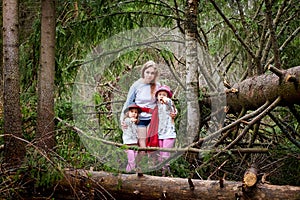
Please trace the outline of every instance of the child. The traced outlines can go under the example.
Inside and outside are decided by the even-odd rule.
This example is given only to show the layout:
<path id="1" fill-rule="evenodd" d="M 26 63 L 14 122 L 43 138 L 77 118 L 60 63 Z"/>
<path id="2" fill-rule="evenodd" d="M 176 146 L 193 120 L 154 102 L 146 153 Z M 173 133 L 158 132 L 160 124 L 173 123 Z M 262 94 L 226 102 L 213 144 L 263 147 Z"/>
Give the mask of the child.
<path id="1" fill-rule="evenodd" d="M 170 113 L 177 113 L 177 111 L 171 99 L 172 95 L 173 95 L 171 90 L 168 86 L 164 85 L 160 86 L 156 92 L 155 96 L 157 97 L 158 115 L 159 122 L 158 123 L 158 137 L 159 147 L 164 148 L 173 148 L 175 143 L 176 137 L 176 135 L 174 121 L 171 116 Z M 161 151 L 160 154 L 160 160 L 161 162 L 168 159 L 170 156 L 170 152 L 165 152 Z M 165 173 L 168 172 L 170 173 L 169 165 L 168 163 L 163 166 L 162 171 L 162 175 L 165 176 Z"/>
<path id="2" fill-rule="evenodd" d="M 123 144 L 130 146 L 138 146 L 137 127 L 139 113 L 141 113 L 141 109 L 136 105 L 135 104 L 131 104 L 125 109 L 124 114 L 125 114 L 124 118 L 124 122 L 127 126 L 127 128 L 123 130 L 123 136 L 122 134 Z M 134 150 L 129 149 L 127 150 L 126 150 L 128 161 L 127 168 L 126 166 L 126 171 L 129 172 L 133 171 L 135 169 L 136 165 L 135 161 L 136 153 Z"/>

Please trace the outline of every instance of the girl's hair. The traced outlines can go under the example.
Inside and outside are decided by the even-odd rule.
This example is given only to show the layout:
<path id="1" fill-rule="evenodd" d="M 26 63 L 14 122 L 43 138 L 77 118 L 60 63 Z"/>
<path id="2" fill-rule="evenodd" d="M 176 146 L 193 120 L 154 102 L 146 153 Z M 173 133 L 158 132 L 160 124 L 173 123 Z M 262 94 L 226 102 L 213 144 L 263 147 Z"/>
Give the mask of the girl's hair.
<path id="1" fill-rule="evenodd" d="M 152 82 L 150 83 L 151 91 L 151 96 L 153 97 L 155 96 L 156 88 L 156 83 L 159 73 L 157 65 L 154 61 L 150 60 L 148 61 L 144 64 L 142 68 L 141 73 L 142 78 L 144 78 L 144 74 L 145 70 L 146 70 L 151 67 L 155 68 L 154 69 L 154 78 Z"/>
<path id="2" fill-rule="evenodd" d="M 136 108 L 130 108 L 124 115 L 124 119 L 123 120 L 125 120 L 127 118 L 129 118 L 129 111 L 132 109 L 138 109 Z M 136 125 L 139 121 L 139 114 L 137 117 L 137 121 L 135 123 Z"/>

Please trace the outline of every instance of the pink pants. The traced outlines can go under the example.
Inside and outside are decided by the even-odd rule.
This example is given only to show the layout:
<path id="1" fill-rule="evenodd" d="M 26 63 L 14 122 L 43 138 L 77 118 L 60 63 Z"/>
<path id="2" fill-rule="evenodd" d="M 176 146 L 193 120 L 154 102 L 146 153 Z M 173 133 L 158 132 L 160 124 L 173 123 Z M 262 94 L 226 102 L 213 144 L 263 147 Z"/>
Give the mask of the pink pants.
<path id="1" fill-rule="evenodd" d="M 136 166 L 135 158 L 137 154 L 137 152 L 133 150 L 126 150 L 128 161 L 127 167 L 126 168 L 126 172 L 130 172 L 135 170 Z"/>
<path id="2" fill-rule="evenodd" d="M 173 138 L 169 138 L 167 139 L 159 139 L 159 147 L 164 148 L 173 148 L 175 143 L 175 140 L 177 139 Z M 168 159 L 170 156 L 170 152 L 168 152 L 160 151 L 160 161 L 162 161 Z"/>

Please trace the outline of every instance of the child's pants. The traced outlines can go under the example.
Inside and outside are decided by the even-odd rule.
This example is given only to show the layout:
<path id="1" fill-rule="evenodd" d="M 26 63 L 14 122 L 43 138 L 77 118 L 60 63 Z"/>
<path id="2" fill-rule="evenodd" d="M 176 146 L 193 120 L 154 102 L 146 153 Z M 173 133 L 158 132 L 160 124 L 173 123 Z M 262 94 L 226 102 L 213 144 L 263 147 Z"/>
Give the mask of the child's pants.
<path id="1" fill-rule="evenodd" d="M 167 139 L 159 139 L 159 147 L 164 148 L 173 148 L 175 143 L 175 138 L 169 138 Z M 162 161 L 168 159 L 170 156 L 170 152 L 168 152 L 160 151 L 160 161 Z"/>
<path id="2" fill-rule="evenodd" d="M 134 170 L 135 170 L 136 166 L 135 159 L 137 153 L 135 152 L 137 151 L 131 150 L 126 150 L 128 161 L 128 163 L 126 168 L 126 172 L 130 172 Z"/>
<path id="3" fill-rule="evenodd" d="M 175 143 L 175 138 L 169 138 L 167 139 L 159 139 L 159 147 L 164 148 L 173 148 Z M 163 161 L 169 158 L 171 153 L 169 152 L 160 151 L 160 159 L 159 157 L 160 162 L 164 162 Z M 162 168 L 162 176 L 165 176 L 166 172 L 170 173 L 169 163 L 166 163 Z"/>

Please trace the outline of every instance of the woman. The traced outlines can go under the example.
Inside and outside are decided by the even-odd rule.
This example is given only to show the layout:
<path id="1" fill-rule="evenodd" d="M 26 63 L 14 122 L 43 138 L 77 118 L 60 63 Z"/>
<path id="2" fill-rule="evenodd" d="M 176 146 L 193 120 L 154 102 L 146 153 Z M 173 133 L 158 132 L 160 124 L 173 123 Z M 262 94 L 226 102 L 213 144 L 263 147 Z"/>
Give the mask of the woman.
<path id="1" fill-rule="evenodd" d="M 141 78 L 133 83 L 129 90 L 126 101 L 124 105 L 123 110 L 130 105 L 134 103 L 138 106 L 141 107 L 142 111 L 139 116 L 139 122 L 137 126 L 138 143 L 139 147 L 146 147 L 146 138 L 148 129 L 151 119 L 152 114 L 150 113 L 152 109 L 156 106 L 156 100 L 155 93 L 157 89 L 160 85 L 157 80 L 159 74 L 157 65 L 154 61 L 150 60 L 145 63 L 142 68 L 141 73 Z M 120 119 L 123 119 L 122 115 Z M 124 123 L 121 121 L 122 125 Z M 127 127 L 122 127 L 125 128 Z"/>

